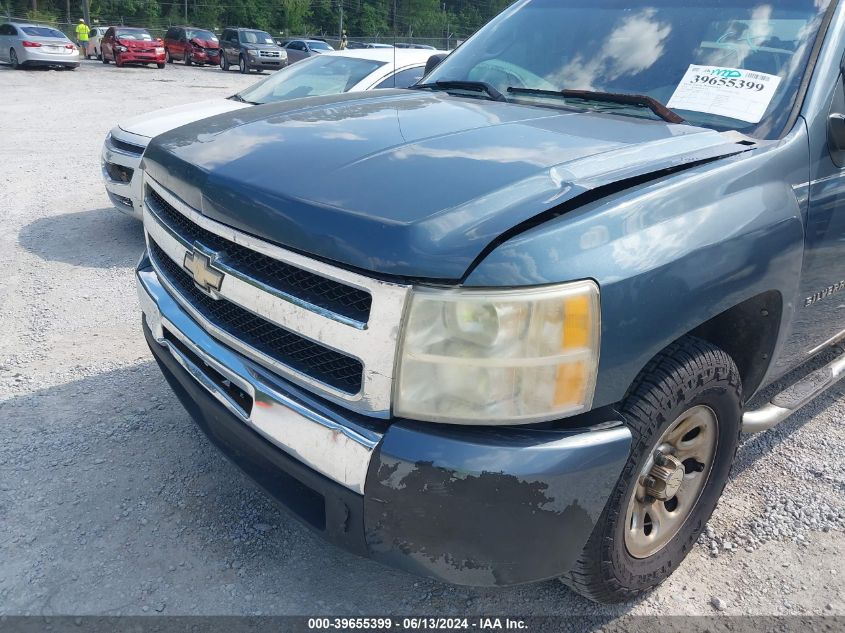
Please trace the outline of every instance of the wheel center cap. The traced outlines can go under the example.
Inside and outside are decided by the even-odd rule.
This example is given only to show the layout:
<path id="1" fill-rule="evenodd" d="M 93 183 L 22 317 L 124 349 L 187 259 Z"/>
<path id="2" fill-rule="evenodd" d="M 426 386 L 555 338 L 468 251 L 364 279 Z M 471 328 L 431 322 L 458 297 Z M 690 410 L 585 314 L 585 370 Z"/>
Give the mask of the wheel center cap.
<path id="1" fill-rule="evenodd" d="M 649 472 L 642 481 L 646 494 L 656 499 L 665 501 L 674 497 L 683 482 L 685 471 L 683 464 L 673 456 L 659 452 L 655 453 L 655 463 Z"/>

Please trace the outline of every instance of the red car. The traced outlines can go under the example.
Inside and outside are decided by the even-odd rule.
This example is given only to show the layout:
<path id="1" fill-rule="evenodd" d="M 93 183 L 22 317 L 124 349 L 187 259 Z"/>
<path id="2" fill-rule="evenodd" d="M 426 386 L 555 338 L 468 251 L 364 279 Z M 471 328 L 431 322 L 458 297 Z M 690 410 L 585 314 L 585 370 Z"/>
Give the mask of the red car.
<path id="1" fill-rule="evenodd" d="M 110 27 L 106 32 L 101 41 L 101 48 L 102 60 L 105 65 L 114 60 L 116 66 L 121 67 L 125 64 L 156 64 L 160 69 L 165 67 L 165 50 L 163 41 L 159 39 L 154 39 L 146 29 L 127 27 Z"/>
<path id="2" fill-rule="evenodd" d="M 220 64 L 220 47 L 218 38 L 209 30 L 186 26 L 173 26 L 168 29 L 165 35 L 164 42 L 167 62 L 171 63 L 175 60 L 182 60 L 187 65 L 195 64 L 200 65 L 209 64 L 216 65 Z"/>

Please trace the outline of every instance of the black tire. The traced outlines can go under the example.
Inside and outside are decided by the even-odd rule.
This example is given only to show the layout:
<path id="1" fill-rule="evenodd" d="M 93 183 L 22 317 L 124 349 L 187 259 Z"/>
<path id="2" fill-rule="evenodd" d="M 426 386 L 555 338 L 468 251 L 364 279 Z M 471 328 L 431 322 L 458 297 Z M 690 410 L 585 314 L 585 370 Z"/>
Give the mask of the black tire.
<path id="1" fill-rule="evenodd" d="M 13 69 L 19 69 L 23 66 L 20 65 L 18 57 L 16 52 L 13 47 L 10 51 L 9 59 L 10 57 L 10 63 Z"/>
<path id="2" fill-rule="evenodd" d="M 242 74 L 249 74 L 250 68 L 248 63 L 242 54 L 239 59 L 239 69 Z"/>
<path id="3" fill-rule="evenodd" d="M 102 60 L 102 51 L 95 48 L 95 58 L 101 60 Z"/>
<path id="4" fill-rule="evenodd" d="M 165 67 L 165 63 L 157 63 L 156 65 L 158 69 L 164 69 Z"/>
<path id="5" fill-rule="evenodd" d="M 628 602 L 659 584 L 671 574 L 693 547 L 711 515 L 726 484 L 735 455 L 741 430 L 741 382 L 735 363 L 724 351 L 700 339 L 685 337 L 662 352 L 645 368 L 627 396 L 621 410 L 633 436 L 631 454 L 594 530 L 575 565 L 561 580 L 573 590 L 594 601 L 604 603 Z M 703 488 L 677 532 L 660 550 L 645 558 L 636 558 L 629 553 L 626 543 L 626 529 L 628 505 L 642 472 L 662 435 L 685 412 L 698 405 L 709 407 L 715 415 L 717 432 L 711 468 Z"/>
<path id="6" fill-rule="evenodd" d="M 186 52 L 184 58 L 184 64 L 187 66 L 191 66 L 193 62 L 191 56 L 190 52 Z"/>
<path id="7" fill-rule="evenodd" d="M 225 55 L 226 54 L 221 53 L 220 68 L 224 71 L 228 71 L 229 69 L 229 64 L 228 60 Z"/>
<path id="8" fill-rule="evenodd" d="M 165 49 L 166 63 L 172 64 L 174 61 L 170 53 L 169 49 Z"/>
<path id="9" fill-rule="evenodd" d="M 109 64 L 109 60 L 106 58 L 105 53 L 101 51 L 101 59 L 103 64 Z"/>

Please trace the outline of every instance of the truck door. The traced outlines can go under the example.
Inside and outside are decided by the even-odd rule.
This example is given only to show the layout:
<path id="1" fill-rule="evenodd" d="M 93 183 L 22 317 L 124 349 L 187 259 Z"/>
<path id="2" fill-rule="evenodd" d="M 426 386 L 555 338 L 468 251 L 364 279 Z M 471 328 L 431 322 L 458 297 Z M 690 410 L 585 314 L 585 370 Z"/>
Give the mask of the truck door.
<path id="1" fill-rule="evenodd" d="M 806 338 L 806 352 L 812 352 L 845 330 L 845 87 L 841 72 L 830 84 L 829 107 L 809 121 L 810 169 L 809 204 L 805 237 L 805 251 L 800 294 L 796 308 L 795 329 Z"/>

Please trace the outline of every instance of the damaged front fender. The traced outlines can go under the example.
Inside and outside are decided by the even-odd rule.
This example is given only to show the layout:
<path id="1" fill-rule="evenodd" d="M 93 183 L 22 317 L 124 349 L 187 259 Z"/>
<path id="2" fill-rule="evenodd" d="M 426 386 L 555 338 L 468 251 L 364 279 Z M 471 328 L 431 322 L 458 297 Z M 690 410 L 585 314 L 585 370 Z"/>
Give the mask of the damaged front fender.
<path id="1" fill-rule="evenodd" d="M 628 457 L 632 435 L 615 412 L 598 428 L 563 429 L 467 428 L 405 422 L 392 425 L 372 462 L 368 475 L 364 511 L 366 540 L 372 557 L 392 566 L 455 584 L 479 586 L 508 586 L 552 578 L 565 573 L 575 561 L 596 524 Z"/>

